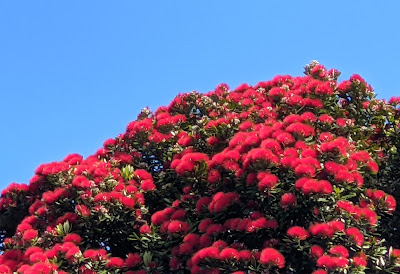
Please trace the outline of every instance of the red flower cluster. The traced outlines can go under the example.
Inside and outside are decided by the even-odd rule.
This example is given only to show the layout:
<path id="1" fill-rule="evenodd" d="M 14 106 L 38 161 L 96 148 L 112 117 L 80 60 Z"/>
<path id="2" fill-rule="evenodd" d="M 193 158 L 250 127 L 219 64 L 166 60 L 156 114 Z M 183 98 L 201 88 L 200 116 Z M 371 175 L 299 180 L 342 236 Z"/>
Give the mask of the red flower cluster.
<path id="1" fill-rule="evenodd" d="M 323 237 L 332 238 L 335 233 L 338 232 L 343 232 L 345 228 L 345 227 L 344 223 L 340 221 L 335 220 L 327 223 L 317 223 L 310 226 L 309 230 L 312 235 L 317 236 Z"/>
<path id="2" fill-rule="evenodd" d="M 283 268 L 285 265 L 285 259 L 284 257 L 280 252 L 273 248 L 267 248 L 263 249 L 260 255 L 260 262 L 263 264 L 270 264 L 278 267 L 279 268 Z"/>
<path id="3" fill-rule="evenodd" d="M 290 237 L 295 238 L 301 240 L 306 240 L 310 235 L 308 231 L 303 228 L 299 226 L 294 226 L 290 228 L 289 228 L 287 232 L 287 235 Z"/>

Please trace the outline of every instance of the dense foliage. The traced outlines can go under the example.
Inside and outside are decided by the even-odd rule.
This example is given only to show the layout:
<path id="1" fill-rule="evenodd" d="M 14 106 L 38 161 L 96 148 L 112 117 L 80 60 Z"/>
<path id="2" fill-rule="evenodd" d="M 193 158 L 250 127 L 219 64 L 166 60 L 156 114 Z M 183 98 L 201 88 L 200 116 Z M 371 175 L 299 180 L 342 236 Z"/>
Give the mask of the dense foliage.
<path id="1" fill-rule="evenodd" d="M 126 132 L 104 142 L 104 147 L 86 159 L 76 154 L 68 155 L 63 161 L 40 165 L 28 185 L 12 183 L 0 194 L 0 227 L 2 231 L 2 254 L 0 258 L 0 273 L 285 273 L 396 273 L 400 267 L 399 210 L 395 207 L 400 195 L 399 125 L 400 113 L 400 97 L 385 101 L 376 99 L 371 88 L 358 74 L 338 84 L 339 71 L 328 70 L 314 61 L 305 67 L 305 77 L 279 76 L 253 86 L 244 84 L 231 91 L 224 83 L 205 95 L 194 92 L 178 95 L 168 107 L 161 107 L 153 113 L 146 108 L 127 127 Z"/>

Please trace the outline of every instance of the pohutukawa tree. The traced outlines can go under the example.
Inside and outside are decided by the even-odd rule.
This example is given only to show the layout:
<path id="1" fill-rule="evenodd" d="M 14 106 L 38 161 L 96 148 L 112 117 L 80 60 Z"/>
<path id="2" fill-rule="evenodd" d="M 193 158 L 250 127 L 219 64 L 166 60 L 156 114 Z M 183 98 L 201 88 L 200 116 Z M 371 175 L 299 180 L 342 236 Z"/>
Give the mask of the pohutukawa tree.
<path id="1" fill-rule="evenodd" d="M 400 268 L 400 215 L 395 203 L 400 197 L 400 172 L 399 141 L 400 97 L 385 101 L 376 99 L 371 87 L 357 74 L 338 84 L 338 70 L 328 70 L 316 62 L 306 65 L 304 77 L 280 76 L 253 86 L 243 84 L 231 91 L 226 84 L 219 85 L 214 91 L 203 94 L 195 92 L 179 95 L 166 107 L 160 107 L 155 112 L 145 109 L 127 127 L 126 132 L 113 139 L 105 140 L 104 147 L 85 159 L 77 154 L 68 155 L 63 161 L 40 165 L 28 185 L 12 183 L 2 191 L 0 201 L 0 226 L 2 231 L 0 263 L 0 273 L 259 273 L 397 273 Z"/>

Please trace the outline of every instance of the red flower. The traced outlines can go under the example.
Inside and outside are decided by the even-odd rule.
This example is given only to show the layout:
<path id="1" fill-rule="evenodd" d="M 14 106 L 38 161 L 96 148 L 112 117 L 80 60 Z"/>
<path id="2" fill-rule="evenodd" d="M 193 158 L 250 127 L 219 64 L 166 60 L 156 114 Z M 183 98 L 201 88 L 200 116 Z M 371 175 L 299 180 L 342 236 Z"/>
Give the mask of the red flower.
<path id="1" fill-rule="evenodd" d="M 362 233 L 355 227 L 350 227 L 345 230 L 346 235 L 352 239 L 358 246 L 362 246 L 364 243 L 364 237 Z"/>
<path id="2" fill-rule="evenodd" d="M 134 173 L 140 180 L 153 179 L 151 174 L 147 171 L 143 169 L 136 169 Z"/>
<path id="3" fill-rule="evenodd" d="M 261 141 L 259 137 L 255 134 L 255 132 L 249 134 L 248 135 L 244 142 L 244 145 L 251 147 L 254 147 L 259 145 Z"/>
<path id="4" fill-rule="evenodd" d="M 303 240 L 307 239 L 310 235 L 308 231 L 303 228 L 299 226 L 293 226 L 287 230 L 287 236 L 301 240 Z"/>
<path id="5" fill-rule="evenodd" d="M 224 210 L 229 206 L 233 204 L 234 203 L 238 202 L 239 198 L 239 194 L 235 192 L 230 192 L 226 193 L 222 192 L 217 192 L 212 198 L 212 200 L 208 207 L 208 208 L 210 212 L 216 212 L 214 213 L 220 212 Z"/>
<path id="6" fill-rule="evenodd" d="M 218 234 L 223 232 L 224 230 L 223 226 L 220 224 L 211 224 L 207 227 L 206 234 L 212 236 L 218 235 Z"/>
<path id="7" fill-rule="evenodd" d="M 17 227 L 17 231 L 23 233 L 27 230 L 32 228 L 32 226 L 28 223 L 24 223 L 26 222 L 19 224 Z"/>
<path id="8" fill-rule="evenodd" d="M 286 132 L 284 132 L 280 133 L 280 134 L 276 136 L 276 140 L 280 142 L 284 145 L 286 146 L 294 143 L 295 141 L 295 140 L 292 135 Z"/>
<path id="9" fill-rule="evenodd" d="M 327 132 L 322 132 L 321 134 L 320 132 L 319 141 L 322 142 L 332 141 L 334 138 L 331 133 Z"/>
<path id="10" fill-rule="evenodd" d="M 326 271 L 322 269 L 318 269 L 318 270 L 313 271 L 312 274 L 327 274 L 327 272 Z"/>
<path id="11" fill-rule="evenodd" d="M 167 229 L 169 233 L 174 233 L 183 234 L 189 231 L 190 227 L 188 223 L 182 221 L 176 220 L 174 220 L 170 222 Z"/>
<path id="12" fill-rule="evenodd" d="M 316 122 L 316 116 L 311 112 L 305 112 L 300 116 L 303 121 L 311 122 L 312 123 Z"/>
<path id="13" fill-rule="evenodd" d="M 357 151 L 350 155 L 350 159 L 351 159 L 357 162 L 367 163 L 370 159 L 370 156 L 368 152 L 366 151 Z"/>
<path id="14" fill-rule="evenodd" d="M 184 238 L 183 241 L 192 245 L 193 246 L 194 246 L 198 245 L 200 236 L 196 234 L 192 233 L 189 233 L 191 234 L 187 234 Z"/>
<path id="15" fill-rule="evenodd" d="M 158 211 L 154 213 L 151 217 L 151 222 L 155 225 L 160 225 L 166 221 L 168 220 L 168 216 L 163 213 L 165 212 L 161 211 Z"/>
<path id="16" fill-rule="evenodd" d="M 63 223 L 67 221 L 69 221 L 69 223 L 76 223 L 78 219 L 79 218 L 77 214 L 71 212 L 67 212 L 62 216 L 57 219 L 55 223 L 58 224 Z"/>
<path id="17" fill-rule="evenodd" d="M 79 247 L 75 246 L 73 246 L 69 248 L 68 249 L 66 252 L 65 257 L 69 262 L 70 263 L 76 260 L 76 257 L 79 253 L 80 255 L 80 251 Z"/>
<path id="18" fill-rule="evenodd" d="M 240 169 L 240 168 L 239 164 L 231 160 L 225 160 L 222 165 L 223 168 L 228 171 L 236 171 Z"/>
<path id="19" fill-rule="evenodd" d="M 275 131 L 271 128 L 273 127 L 267 126 L 262 126 L 264 127 L 260 128 L 259 133 L 259 138 L 263 140 L 271 137 L 273 132 Z"/>
<path id="20" fill-rule="evenodd" d="M 36 252 L 32 254 L 29 257 L 29 261 L 32 263 L 37 263 L 41 262 L 45 263 L 48 262 L 48 258 L 44 253 L 40 252 Z"/>
<path id="21" fill-rule="evenodd" d="M 278 183 L 279 179 L 278 177 L 270 173 L 266 172 L 260 172 L 259 174 L 258 172 L 257 178 L 260 180 L 258 184 L 258 189 L 261 191 L 259 192 L 263 192 L 267 189 L 271 189 Z"/>
<path id="22" fill-rule="evenodd" d="M 196 206 L 196 213 L 198 214 L 205 210 L 206 208 L 207 210 L 207 205 L 209 205 L 212 199 L 210 198 L 212 197 L 202 197 L 197 201 Z"/>
<path id="23" fill-rule="evenodd" d="M 107 251 L 104 249 L 87 249 L 83 254 L 83 255 L 85 258 L 89 258 L 95 261 L 105 260 L 107 256 Z"/>
<path id="24" fill-rule="evenodd" d="M 8 187 L 1 191 L 1 196 L 5 196 L 10 193 L 14 193 L 25 192 L 29 190 L 29 186 L 25 184 L 11 183 Z"/>
<path id="25" fill-rule="evenodd" d="M 348 267 L 349 261 L 347 258 L 342 257 L 339 257 L 335 258 L 335 263 L 337 268 L 341 268 L 343 269 Z"/>
<path id="26" fill-rule="evenodd" d="M 225 241 L 221 240 L 219 240 L 215 241 L 212 245 L 212 246 L 217 248 L 221 251 L 223 249 L 228 247 L 228 245 Z"/>
<path id="27" fill-rule="evenodd" d="M 313 245 L 310 250 L 310 255 L 313 257 L 317 258 L 321 257 L 324 253 L 324 251 L 322 247 L 318 245 Z"/>
<path id="28" fill-rule="evenodd" d="M 282 207 L 284 208 L 294 206 L 296 206 L 297 200 L 295 195 L 291 193 L 286 193 L 281 196 L 281 202 L 280 202 Z"/>
<path id="29" fill-rule="evenodd" d="M 81 176 L 77 176 L 73 179 L 72 184 L 73 187 L 87 189 L 85 188 L 90 188 L 94 186 L 94 183 L 89 181 L 87 178 L 87 177 L 80 175 Z"/>
<path id="30" fill-rule="evenodd" d="M 213 241 L 213 236 L 207 235 L 208 234 L 204 234 L 200 237 L 199 242 L 199 246 L 202 247 L 207 247 L 212 245 Z"/>
<path id="31" fill-rule="evenodd" d="M 185 161 L 179 160 L 178 159 L 179 163 L 176 167 L 175 170 L 177 174 L 182 176 L 185 175 L 186 172 L 192 172 L 194 170 L 195 164 L 196 163 L 189 161 Z M 175 162 L 172 162 L 171 165 L 172 168 L 172 164 Z"/>
<path id="32" fill-rule="evenodd" d="M 107 149 L 111 146 L 114 146 L 116 144 L 116 140 L 114 139 L 107 139 L 105 142 L 104 140 L 103 147 Z"/>
<path id="33" fill-rule="evenodd" d="M 370 170 L 373 174 L 375 174 L 379 171 L 379 167 L 377 163 L 375 161 L 369 160 L 371 161 L 368 161 L 367 165 Z"/>
<path id="34" fill-rule="evenodd" d="M 353 260 L 353 264 L 358 267 L 362 267 L 362 268 L 366 267 L 368 262 L 367 263 L 367 258 L 365 254 L 363 253 L 362 253 L 358 254 L 359 255 L 353 257 L 352 260 Z"/>
<path id="35" fill-rule="evenodd" d="M 280 152 L 282 149 L 280 144 L 274 139 L 269 138 L 264 140 L 263 140 L 260 146 L 260 148 L 265 149 L 269 149 L 275 153 Z"/>
<path id="36" fill-rule="evenodd" d="M 26 262 L 29 259 L 30 255 L 34 254 L 35 253 L 43 253 L 43 249 L 39 247 L 35 246 L 32 246 L 30 247 L 25 251 L 23 255 L 23 258 Z M 1 263 L 1 258 L 0 261 Z"/>
<path id="37" fill-rule="evenodd" d="M 347 80 L 343 81 L 337 86 L 337 89 L 340 91 L 338 92 L 344 93 L 348 91 L 351 87 L 352 85 L 351 81 Z"/>
<path id="38" fill-rule="evenodd" d="M 286 128 L 286 131 L 290 133 L 295 133 L 304 137 L 306 137 L 313 136 L 315 133 L 314 128 L 311 126 L 301 123 L 293 123 Z"/>
<path id="39" fill-rule="evenodd" d="M 400 260 L 400 249 L 393 249 L 392 252 L 391 257 L 395 259 L 396 262 L 399 262 Z"/>
<path id="40" fill-rule="evenodd" d="M 211 219 L 207 218 L 205 219 L 204 219 L 199 223 L 198 228 L 200 232 L 205 232 L 208 227 L 209 226 L 214 222 Z"/>
<path id="41" fill-rule="evenodd" d="M 248 120 L 244 122 L 239 126 L 239 130 L 244 131 L 245 131 L 252 128 L 253 124 L 251 121 Z"/>
<path id="42" fill-rule="evenodd" d="M 332 221 L 331 221 L 327 224 L 330 226 L 334 229 L 335 233 L 337 231 L 339 231 L 343 232 L 345 228 L 345 226 L 343 222 L 338 220 L 334 220 Z"/>
<path id="43" fill-rule="evenodd" d="M 317 151 L 315 149 L 307 148 L 309 149 L 304 149 L 301 153 L 301 157 L 304 158 L 316 158 L 318 155 Z M 318 169 L 320 165 L 319 162 L 317 167 Z"/>
<path id="44" fill-rule="evenodd" d="M 156 185 L 154 184 L 152 179 L 146 179 L 141 182 L 141 189 L 144 191 L 151 191 L 156 189 Z"/>
<path id="45" fill-rule="evenodd" d="M 135 206 L 135 200 L 133 198 L 122 196 L 124 197 L 120 197 L 118 200 L 121 204 L 125 206 L 126 208 L 131 209 Z"/>
<path id="46" fill-rule="evenodd" d="M 268 96 L 272 97 L 276 97 L 283 96 L 283 95 L 285 92 L 285 90 L 281 88 L 275 87 L 271 89 L 270 89 L 268 93 Z"/>
<path id="47" fill-rule="evenodd" d="M 364 218 L 365 219 L 369 222 L 370 226 L 375 226 L 377 222 L 377 215 L 375 211 L 369 208 L 361 208 L 360 211 L 360 217 Z"/>
<path id="48" fill-rule="evenodd" d="M 140 205 L 143 205 L 145 202 L 144 198 L 144 194 L 142 193 L 135 193 L 134 195 L 137 203 Z"/>
<path id="49" fill-rule="evenodd" d="M 311 177 L 315 177 L 316 173 L 316 172 L 315 168 L 311 165 L 305 164 L 300 164 L 295 167 L 295 174 L 300 177 L 305 175 L 306 176 Z"/>
<path id="50" fill-rule="evenodd" d="M 232 248 L 225 248 L 220 252 L 219 257 L 219 259 L 222 260 L 232 260 L 230 259 L 239 260 L 240 258 L 240 254 L 236 249 Z"/>
<path id="51" fill-rule="evenodd" d="M 236 230 L 240 231 L 244 231 L 248 228 L 249 224 L 250 222 L 251 224 L 251 219 L 249 218 L 245 218 L 241 219 L 239 218 L 240 221 L 239 222 L 235 228 Z M 234 224 L 237 222 L 232 222 L 232 224 Z"/>
<path id="52" fill-rule="evenodd" d="M 46 254 L 47 258 L 52 259 L 54 259 L 54 257 L 57 257 L 60 250 L 58 249 L 60 248 L 53 247 L 52 249 L 45 251 L 45 256 Z"/>
<path id="53" fill-rule="evenodd" d="M 142 262 L 142 258 L 141 258 L 139 253 L 129 253 L 128 256 L 125 261 L 126 267 L 131 268 L 136 266 Z"/>
<path id="54" fill-rule="evenodd" d="M 49 274 L 53 273 L 57 268 L 57 266 L 53 264 L 42 262 L 44 263 L 38 263 L 34 264 L 31 268 L 31 273 Z"/>
<path id="55" fill-rule="evenodd" d="M 169 265 L 171 269 L 176 271 L 177 270 L 182 267 L 182 265 L 179 259 L 175 257 L 172 257 L 170 261 Z"/>
<path id="56" fill-rule="evenodd" d="M 66 235 L 63 240 L 65 242 L 72 242 L 76 244 L 80 244 L 82 240 L 80 236 L 79 235 L 74 233 L 69 233 L 71 234 Z"/>
<path id="57" fill-rule="evenodd" d="M 38 236 L 38 231 L 34 229 L 27 229 L 24 233 L 22 238 L 23 240 L 28 242 L 34 239 Z"/>
<path id="58" fill-rule="evenodd" d="M 365 83 L 366 83 L 364 79 L 358 74 L 354 74 L 350 77 L 350 81 L 354 82 Z"/>
<path id="59" fill-rule="evenodd" d="M 207 139 L 207 143 L 210 147 L 211 146 L 217 145 L 220 141 L 217 137 L 213 136 L 212 136 Z"/>
<path id="60" fill-rule="evenodd" d="M 99 202 L 109 202 L 111 199 L 110 195 L 108 194 L 110 193 L 106 193 L 100 192 L 102 193 L 97 194 L 94 199 L 94 202 L 98 203 Z"/>
<path id="61" fill-rule="evenodd" d="M 218 249 L 214 247 L 208 247 L 201 249 L 196 253 L 193 255 L 192 259 L 192 263 L 196 265 L 201 261 L 207 258 L 212 259 L 218 259 L 220 253 Z"/>
<path id="62" fill-rule="evenodd" d="M 246 231 L 250 233 L 252 233 L 261 229 L 266 228 L 270 225 L 265 217 L 261 217 L 253 221 L 250 221 L 246 226 Z"/>
<path id="63" fill-rule="evenodd" d="M 62 197 L 66 197 L 68 194 L 67 190 L 62 188 L 58 188 L 53 191 L 49 191 L 45 192 L 42 194 L 42 198 L 44 202 L 50 205 Z"/>
<path id="64" fill-rule="evenodd" d="M 6 265 L 0 265 L 0 273 L 5 274 L 11 274 L 14 272 Z"/>
<path id="65" fill-rule="evenodd" d="M 107 263 L 106 266 L 108 268 L 120 268 L 124 267 L 125 264 L 123 259 L 119 257 L 111 257 Z"/>
<path id="66" fill-rule="evenodd" d="M 320 193 L 322 189 L 321 186 L 317 180 L 313 179 L 308 179 L 310 180 L 305 181 L 301 189 L 303 193 L 303 194 L 308 195 L 314 193 Z"/>
<path id="67" fill-rule="evenodd" d="M 213 170 L 210 170 L 208 174 L 208 178 L 207 180 L 210 184 L 214 184 L 218 183 L 221 179 L 221 173 L 217 170 L 215 169 L 211 169 Z"/>
<path id="68" fill-rule="evenodd" d="M 268 264 L 276 266 L 279 268 L 283 268 L 285 265 L 285 259 L 283 255 L 277 250 L 273 248 L 266 248 L 262 250 L 260 257 L 260 263 L 263 264 Z"/>
<path id="69" fill-rule="evenodd" d="M 238 225 L 239 225 L 242 220 L 243 219 L 238 218 L 235 218 L 231 219 L 227 219 L 229 220 L 225 221 L 224 226 L 226 229 L 237 230 Z"/>
<path id="70" fill-rule="evenodd" d="M 307 177 L 304 177 L 299 179 L 295 182 L 295 187 L 297 190 L 301 190 L 305 183 L 309 180 L 311 179 Z"/>
<path id="71" fill-rule="evenodd" d="M 396 202 L 395 198 L 391 195 L 387 195 L 385 198 L 385 204 L 388 211 L 392 213 L 393 212 L 395 211 L 396 207 Z"/>
<path id="72" fill-rule="evenodd" d="M 319 236 L 331 238 L 335 232 L 335 231 L 329 224 L 325 223 L 319 223 L 312 225 L 309 230 L 313 236 Z"/>
<path id="73" fill-rule="evenodd" d="M 276 220 L 270 219 L 272 220 L 267 220 L 266 225 L 267 228 L 273 229 L 277 229 L 279 224 L 278 223 Z"/>
<path id="74" fill-rule="evenodd" d="M 255 173 L 249 173 L 246 178 L 246 182 L 248 186 L 249 184 L 249 186 L 253 184 L 257 181 L 257 174 Z"/>
<path id="75" fill-rule="evenodd" d="M 329 269 L 333 269 L 336 268 L 336 262 L 335 258 L 328 255 L 324 255 L 320 257 L 319 257 L 317 261 L 318 268 L 319 267 L 325 267 Z"/>
<path id="76" fill-rule="evenodd" d="M 241 262 L 242 261 L 250 261 L 252 257 L 252 254 L 250 250 L 240 250 L 239 253 Z"/>
<path id="77" fill-rule="evenodd" d="M 193 246 L 191 244 L 187 243 L 181 243 L 183 244 L 179 245 L 179 254 L 183 255 L 187 254 L 191 254 L 193 249 Z"/>
<path id="78" fill-rule="evenodd" d="M 189 146 L 192 144 L 192 137 L 188 136 L 186 132 L 182 132 L 180 133 L 184 133 L 186 134 L 181 134 L 181 135 L 178 140 L 177 142 L 179 145 L 184 147 Z M 179 134 L 178 135 L 179 137 Z"/>
<path id="79" fill-rule="evenodd" d="M 80 204 L 76 206 L 76 212 L 79 212 L 77 213 L 84 217 L 87 217 L 91 215 L 91 211 L 85 206 L 87 205 Z"/>
<path id="80" fill-rule="evenodd" d="M 325 180 L 321 180 L 320 179 L 319 184 L 321 188 L 321 193 L 326 194 L 331 194 L 333 192 L 333 188 L 330 182 Z"/>
<path id="81" fill-rule="evenodd" d="M 151 227 L 147 224 L 145 224 L 141 226 L 139 230 L 140 233 L 145 234 L 149 234 L 153 231 L 151 231 Z"/>
<path id="82" fill-rule="evenodd" d="M 269 149 L 255 148 L 248 152 L 247 156 L 243 164 L 245 169 L 248 165 L 248 164 L 253 162 L 260 161 L 264 162 L 264 161 L 268 162 L 272 164 L 279 164 L 279 160 L 278 156 Z"/>
<path id="83" fill-rule="evenodd" d="M 348 258 L 349 256 L 349 252 L 346 247 L 339 245 L 335 246 L 333 246 L 329 251 L 331 254 L 336 256 L 341 257 Z"/>
<path id="84" fill-rule="evenodd" d="M 319 116 L 319 121 L 323 123 L 327 123 L 330 124 L 334 122 L 334 118 L 331 116 L 327 114 L 321 114 L 323 115 Z"/>

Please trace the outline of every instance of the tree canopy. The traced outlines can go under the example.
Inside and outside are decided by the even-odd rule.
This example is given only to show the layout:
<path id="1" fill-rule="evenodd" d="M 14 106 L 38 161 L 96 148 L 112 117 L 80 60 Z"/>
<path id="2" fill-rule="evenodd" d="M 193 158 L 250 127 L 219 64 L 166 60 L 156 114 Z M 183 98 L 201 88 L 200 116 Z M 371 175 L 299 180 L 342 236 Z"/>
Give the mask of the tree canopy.
<path id="1" fill-rule="evenodd" d="M 243 84 L 231 91 L 226 84 L 218 85 L 215 90 L 204 94 L 193 92 L 178 95 L 167 107 L 160 107 L 154 112 L 144 108 L 135 120 L 128 124 L 125 132 L 104 142 L 104 146 L 87 158 L 72 153 L 60 161 L 40 165 L 28 184 L 11 184 L 0 193 L 0 220 L 1 238 L 0 273 L 301 273 L 396 273 L 400 268 L 400 215 L 396 205 L 400 195 L 400 161 L 399 154 L 400 96 L 387 101 L 377 99 L 371 86 L 360 76 L 355 74 L 348 80 L 338 82 L 339 72 L 312 61 L 305 69 L 305 76 L 299 77 L 280 75 L 252 86 Z"/>

